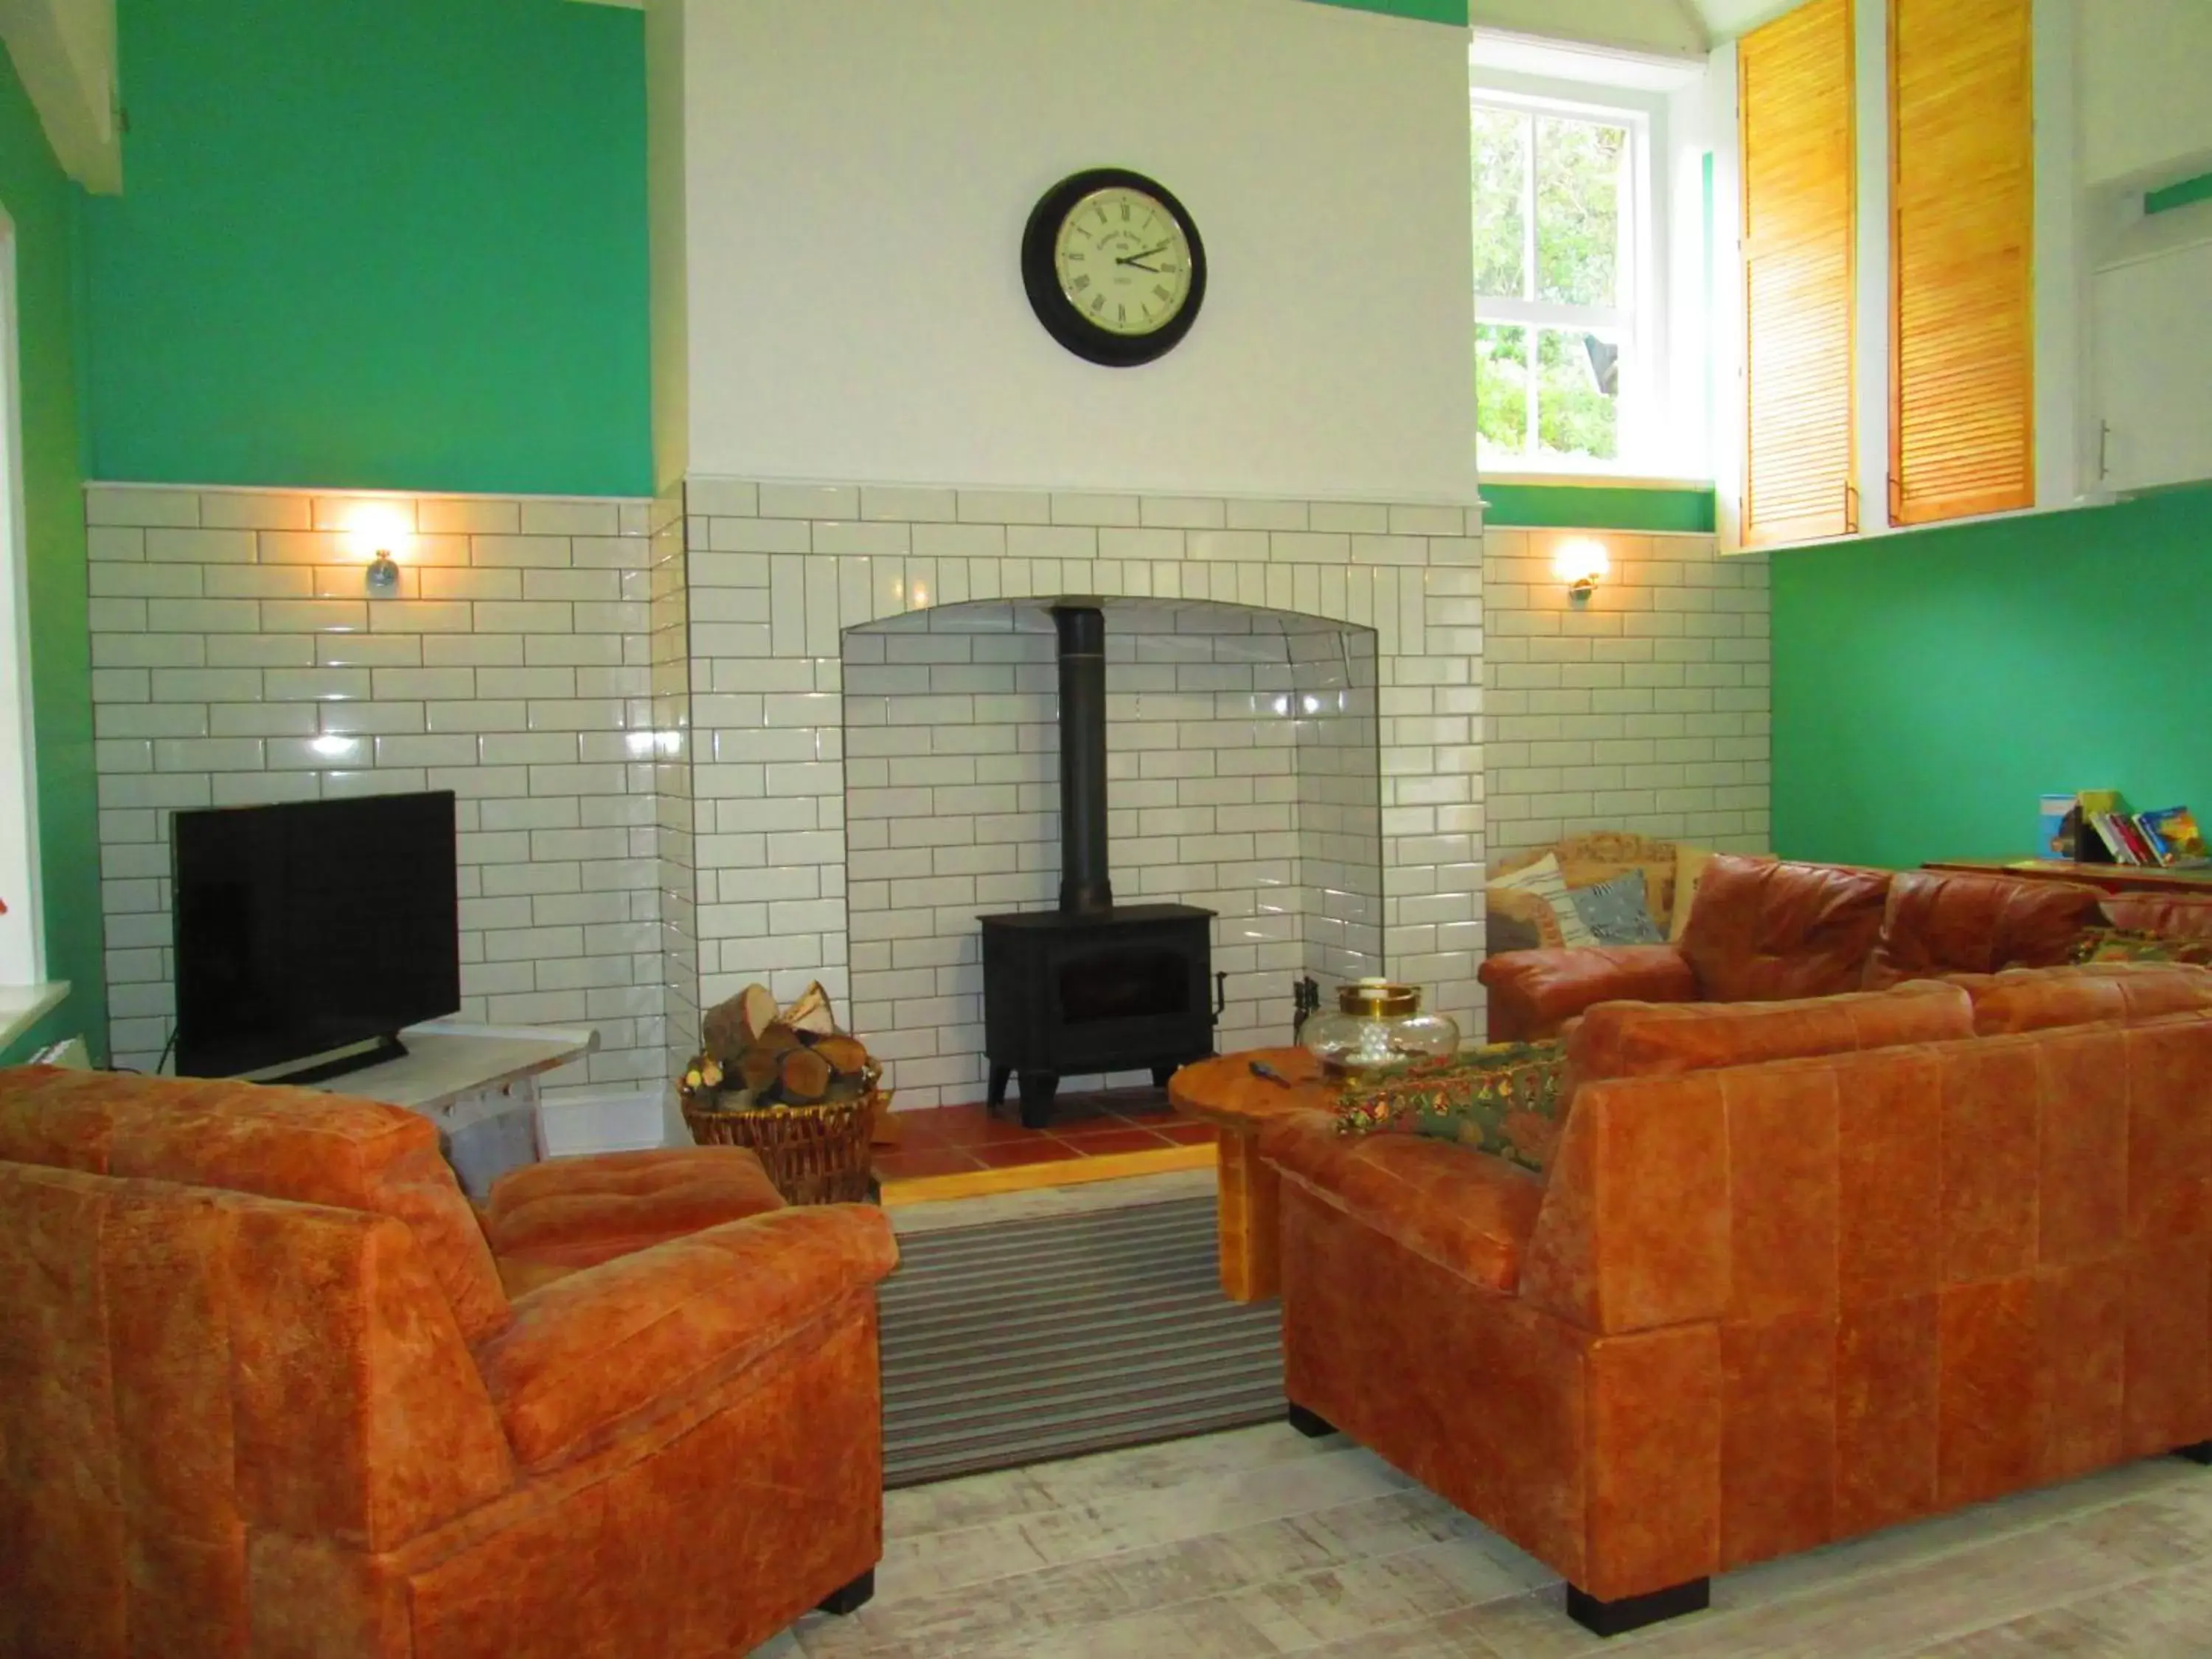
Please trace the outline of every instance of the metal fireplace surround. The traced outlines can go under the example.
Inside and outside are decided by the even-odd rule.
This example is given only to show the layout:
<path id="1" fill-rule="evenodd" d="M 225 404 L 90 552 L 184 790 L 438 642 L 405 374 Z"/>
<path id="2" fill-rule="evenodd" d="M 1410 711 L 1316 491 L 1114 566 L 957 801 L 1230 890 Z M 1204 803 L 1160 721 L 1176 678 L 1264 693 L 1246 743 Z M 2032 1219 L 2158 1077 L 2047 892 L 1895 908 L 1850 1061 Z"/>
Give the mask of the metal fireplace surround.
<path id="1" fill-rule="evenodd" d="M 1211 910 L 1180 904 L 1115 905 L 1109 872 L 1104 618 L 1098 600 L 1068 600 L 1050 606 L 1057 633 L 1062 877 L 1058 909 L 981 916 L 989 1103 L 995 1112 L 1004 1108 L 1009 1079 L 1018 1076 L 1020 1121 L 1030 1128 L 1048 1127 L 1060 1078 L 1073 1073 L 1147 1069 L 1159 1085 L 1178 1066 L 1210 1054 L 1221 1002 L 1210 969 Z"/>

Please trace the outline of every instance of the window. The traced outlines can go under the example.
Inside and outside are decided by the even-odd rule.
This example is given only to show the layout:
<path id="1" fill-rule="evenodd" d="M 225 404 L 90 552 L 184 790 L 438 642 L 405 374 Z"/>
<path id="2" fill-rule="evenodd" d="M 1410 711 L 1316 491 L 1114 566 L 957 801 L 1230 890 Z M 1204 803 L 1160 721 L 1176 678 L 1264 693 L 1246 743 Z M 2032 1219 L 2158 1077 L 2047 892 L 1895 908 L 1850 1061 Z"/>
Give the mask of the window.
<path id="1" fill-rule="evenodd" d="M 32 764 L 30 639 L 21 477 L 15 285 L 15 242 L 11 222 L 0 212 L 0 899 L 9 908 L 0 918 L 0 985 L 30 985 L 43 979 L 35 835 L 36 792 Z"/>
<path id="2" fill-rule="evenodd" d="M 1488 468 L 1616 468 L 1632 453 L 1637 430 L 1655 394 L 1650 374 L 1648 123 L 1641 115 L 1477 91 L 1472 111 L 1479 464 Z"/>

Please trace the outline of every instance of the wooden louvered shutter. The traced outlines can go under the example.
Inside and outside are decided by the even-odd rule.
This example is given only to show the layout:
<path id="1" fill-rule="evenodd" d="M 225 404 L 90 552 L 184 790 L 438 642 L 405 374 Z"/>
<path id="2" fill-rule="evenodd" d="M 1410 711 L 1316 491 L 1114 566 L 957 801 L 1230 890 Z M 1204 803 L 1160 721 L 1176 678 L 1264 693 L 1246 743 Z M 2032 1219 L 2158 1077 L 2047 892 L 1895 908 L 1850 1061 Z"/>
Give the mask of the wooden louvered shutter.
<path id="1" fill-rule="evenodd" d="M 2033 506 L 2035 498 L 2033 401 L 2032 0 L 1889 0 L 1893 76 L 1893 372 L 1891 520 L 1902 526 Z"/>
<path id="2" fill-rule="evenodd" d="M 1741 538 L 1747 546 L 1846 534 L 1857 529 L 1855 487 L 1855 58 L 1851 0 L 1815 0 L 1743 39 L 1739 46 L 1746 291 L 1747 443 Z"/>

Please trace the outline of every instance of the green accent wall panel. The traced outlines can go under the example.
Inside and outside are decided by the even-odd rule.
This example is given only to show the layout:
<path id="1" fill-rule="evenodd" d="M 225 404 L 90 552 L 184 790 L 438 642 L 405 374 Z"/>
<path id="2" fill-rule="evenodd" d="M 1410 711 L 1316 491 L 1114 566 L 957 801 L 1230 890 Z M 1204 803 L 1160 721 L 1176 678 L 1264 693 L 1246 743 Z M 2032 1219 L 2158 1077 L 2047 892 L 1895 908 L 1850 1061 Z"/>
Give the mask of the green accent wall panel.
<path id="1" fill-rule="evenodd" d="M 0 1052 L 1 1065 L 63 1035 L 82 1033 L 104 1058 L 106 1023 L 93 736 L 75 301 L 76 218 L 82 196 L 58 170 L 33 109 L 4 50 L 0 50 L 0 199 L 15 229 L 24 497 L 29 606 L 33 623 L 31 668 L 38 776 L 41 871 L 48 974 L 73 983 L 72 995 L 8 1052 Z"/>
<path id="2" fill-rule="evenodd" d="M 1772 555 L 1773 817 L 1776 848 L 1786 856 L 1906 867 L 1940 857 L 2028 857 L 2033 853 L 2039 794 L 2090 787 L 2118 787 L 2139 808 L 2183 803 L 2212 811 L 2212 725 L 2202 717 L 2207 672 L 2205 618 L 2212 616 L 2212 491 L 2193 490 L 2112 506 Z"/>
<path id="3" fill-rule="evenodd" d="M 1577 528 L 1650 533 L 1713 534 L 1716 528 L 1716 497 L 1711 489 L 1616 488 L 1596 485 L 1530 485 L 1483 483 L 1480 489 L 1486 526 L 1502 528 Z"/>
<path id="4" fill-rule="evenodd" d="M 86 204 L 92 476 L 115 480 L 587 494 L 648 494 L 651 489 L 645 89 L 641 14 L 564 0 L 119 0 L 120 72 L 130 121 L 124 195 Z"/>
<path id="5" fill-rule="evenodd" d="M 1469 26 L 1469 0 L 1316 0 L 1317 3 L 1463 27 Z"/>
<path id="6" fill-rule="evenodd" d="M 2212 199 L 2212 173 L 2197 176 L 2161 189 L 2148 192 L 2144 199 L 2144 210 L 2147 216 L 2154 216 L 2204 201 Z"/>

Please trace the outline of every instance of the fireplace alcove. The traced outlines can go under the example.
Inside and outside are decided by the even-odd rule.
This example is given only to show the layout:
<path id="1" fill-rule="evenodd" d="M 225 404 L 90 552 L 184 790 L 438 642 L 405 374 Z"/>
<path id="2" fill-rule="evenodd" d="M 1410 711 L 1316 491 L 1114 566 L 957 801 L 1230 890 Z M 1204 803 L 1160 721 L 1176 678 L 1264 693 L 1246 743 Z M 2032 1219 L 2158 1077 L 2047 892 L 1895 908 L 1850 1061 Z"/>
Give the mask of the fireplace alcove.
<path id="1" fill-rule="evenodd" d="M 1375 630 L 1316 617 L 1209 601 L 1072 598 L 1103 611 L 1106 732 L 1105 860 L 1115 914 L 1144 910 L 1146 924 L 1203 926 L 1212 958 L 1200 979 L 1118 988 L 1150 1006 L 1197 1016 L 1200 1036 L 1224 1051 L 1286 1040 L 1295 981 L 1306 975 L 1327 981 L 1382 970 L 1383 871 Z M 928 1091 L 921 1103 L 976 1099 L 996 1084 L 987 1054 L 981 916 L 1015 933 L 1050 927 L 1064 896 L 1060 710 L 1053 599 L 963 604 L 907 613 L 844 630 L 842 672 L 853 1016 L 905 1099 Z M 1165 1051 L 1115 1064 L 1091 1052 L 1057 1082 L 1075 1090 L 1152 1082 Z M 1102 1030 L 1136 1006 L 1096 1009 Z M 1129 958 L 1159 954 L 1148 932 Z"/>

